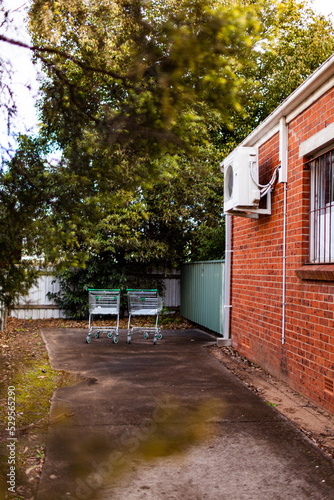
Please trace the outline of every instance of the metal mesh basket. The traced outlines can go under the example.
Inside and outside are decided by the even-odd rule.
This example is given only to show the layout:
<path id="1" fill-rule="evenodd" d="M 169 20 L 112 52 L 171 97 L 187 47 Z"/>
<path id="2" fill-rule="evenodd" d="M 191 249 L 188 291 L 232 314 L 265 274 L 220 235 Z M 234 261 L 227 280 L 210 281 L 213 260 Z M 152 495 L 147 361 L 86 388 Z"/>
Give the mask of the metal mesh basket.
<path id="1" fill-rule="evenodd" d="M 136 331 L 144 331 L 144 338 L 148 338 L 149 333 L 154 333 L 154 338 L 153 343 L 155 344 L 157 340 L 162 338 L 158 324 L 159 315 L 163 307 L 163 299 L 158 294 L 157 290 L 139 290 L 127 289 L 128 299 L 128 309 L 129 313 L 128 328 L 127 342 L 131 343 L 131 335 Z M 131 317 L 134 316 L 156 316 L 155 327 L 150 326 L 140 327 L 134 326 L 130 329 Z"/>
<path id="2" fill-rule="evenodd" d="M 97 315 L 112 315 L 119 314 L 120 302 L 120 290 L 89 290 L 89 313 Z"/>
<path id="3" fill-rule="evenodd" d="M 141 295 L 137 295 L 129 294 L 128 297 L 129 312 L 133 315 L 156 315 L 160 313 L 162 309 L 163 305 L 163 301 L 161 297 L 147 296 L 143 294 Z"/>
<path id="4" fill-rule="evenodd" d="M 120 307 L 120 289 L 91 289 L 88 291 L 89 297 L 89 330 L 85 341 L 90 344 L 92 332 L 95 332 L 95 338 L 98 338 L 102 332 L 106 332 L 108 337 L 109 338 L 113 339 L 114 343 L 118 342 L 119 317 Z M 116 325 L 110 325 L 97 326 L 93 325 L 93 316 L 95 315 L 116 316 Z"/>

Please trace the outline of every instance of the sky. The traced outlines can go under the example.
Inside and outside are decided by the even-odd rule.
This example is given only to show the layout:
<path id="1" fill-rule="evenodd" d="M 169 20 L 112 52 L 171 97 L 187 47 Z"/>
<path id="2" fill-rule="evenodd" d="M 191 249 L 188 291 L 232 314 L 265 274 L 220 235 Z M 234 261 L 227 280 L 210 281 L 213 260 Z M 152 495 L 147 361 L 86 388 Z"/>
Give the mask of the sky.
<path id="1" fill-rule="evenodd" d="M 30 60 L 30 55 L 28 50 L 11 46 L 1 43 L 1 55 L 7 55 L 11 61 L 14 72 L 13 80 L 15 83 L 14 87 L 18 110 L 18 116 L 16 122 L 16 126 L 19 131 L 23 133 L 36 130 L 38 122 L 34 105 L 38 94 L 37 73 L 36 69 Z M 14 21 L 13 26 L 10 31 L 5 33 L 6 35 L 16 39 L 23 40 L 29 43 L 29 38 L 23 27 L 24 23 L 25 10 L 29 1 L 23 0 L 0 0 L 3 5 L 11 11 L 11 15 Z M 313 9 L 318 13 L 327 16 L 334 11 L 334 5 L 332 0 L 313 0 L 312 5 Z M 8 134 L 6 125 L 0 114 L 0 140 L 2 144 L 5 136 L 7 142 L 15 143 Z M 31 91 L 26 88 L 31 86 Z M 332 17 L 334 22 L 334 15 Z"/>
<path id="2" fill-rule="evenodd" d="M 334 5 L 332 1 L 333 0 L 314 0 L 313 3 L 313 7 L 316 12 L 320 14 L 328 15 L 334 12 Z"/>
<path id="3" fill-rule="evenodd" d="M 15 93 L 15 99 L 18 111 L 15 121 L 15 127 L 13 131 L 22 133 L 31 132 L 37 129 L 37 119 L 36 110 L 34 106 L 38 93 L 37 70 L 30 59 L 30 54 L 28 50 L 10 45 L 11 44 L 1 43 L 1 56 L 10 60 L 13 73 L 12 76 L 11 87 Z M 9 29 L 5 31 L 2 28 L 1 32 L 8 37 L 29 43 L 29 37 L 24 27 L 25 8 L 28 6 L 26 0 L 3 0 L 2 3 L 6 9 L 10 9 L 11 12 L 10 17 L 14 20 Z M 5 144 L 8 148 L 15 147 L 16 143 L 11 134 L 8 135 L 7 124 L 4 116 L 0 114 L 0 136 L 1 144 Z"/>

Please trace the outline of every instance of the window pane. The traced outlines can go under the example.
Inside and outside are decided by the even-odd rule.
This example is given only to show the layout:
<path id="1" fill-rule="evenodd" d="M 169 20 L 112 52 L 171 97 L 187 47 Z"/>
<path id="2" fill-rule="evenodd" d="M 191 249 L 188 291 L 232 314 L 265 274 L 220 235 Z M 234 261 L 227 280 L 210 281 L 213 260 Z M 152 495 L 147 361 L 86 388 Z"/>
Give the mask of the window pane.
<path id="1" fill-rule="evenodd" d="M 325 200 L 325 204 L 327 204 L 331 202 L 331 170 L 330 153 L 329 153 L 325 155 L 324 155 L 323 159 L 324 167 L 324 184 Z"/>
<path id="2" fill-rule="evenodd" d="M 334 151 L 332 152 L 331 153 L 331 202 L 333 202 L 334 200 Z"/>
<path id="3" fill-rule="evenodd" d="M 311 193 L 310 216 L 310 262 L 334 262 L 334 150 L 310 162 L 311 174 Z"/>

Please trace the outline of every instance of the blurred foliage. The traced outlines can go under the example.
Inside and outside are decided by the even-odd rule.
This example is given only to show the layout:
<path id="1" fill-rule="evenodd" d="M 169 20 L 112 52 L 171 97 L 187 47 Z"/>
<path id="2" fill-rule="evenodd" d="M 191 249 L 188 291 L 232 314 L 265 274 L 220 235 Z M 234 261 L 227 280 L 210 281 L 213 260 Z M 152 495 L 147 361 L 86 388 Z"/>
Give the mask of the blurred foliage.
<path id="1" fill-rule="evenodd" d="M 67 161 L 67 171 L 92 179 L 100 191 L 135 188 L 151 184 L 166 173 L 162 155 L 191 150 L 195 155 L 197 145 L 206 143 L 206 118 L 212 112 L 217 120 L 229 127 L 231 113 L 241 109 L 242 87 L 251 83 L 244 68 L 251 67 L 255 60 L 254 48 L 260 37 L 261 26 L 258 19 L 258 6 L 233 2 L 206 0 L 159 0 L 151 1 L 131 0 L 97 1 L 85 2 L 81 0 L 34 0 L 30 12 L 30 29 L 35 48 L 35 57 L 41 59 L 45 77 L 42 81 L 42 97 L 40 102 L 41 134 L 58 145 Z"/>
<path id="2" fill-rule="evenodd" d="M 124 486 L 123 480 L 137 468 L 144 466 L 162 458 L 180 458 L 195 446 L 207 445 L 215 436 L 217 423 L 226 410 L 226 406 L 222 400 L 213 398 L 202 398 L 197 404 L 184 402 L 171 396 L 162 394 L 156 402 L 151 415 L 143 420 L 139 425 L 125 431 L 119 439 L 106 440 L 104 436 L 95 434 L 93 438 L 89 437 L 77 441 L 65 431 L 63 437 L 60 433 L 60 446 L 63 440 L 71 463 L 70 474 L 73 479 L 70 490 L 72 494 L 71 498 L 80 498 L 81 495 L 90 500 L 101 498 L 111 488 L 116 490 L 120 485 Z"/>

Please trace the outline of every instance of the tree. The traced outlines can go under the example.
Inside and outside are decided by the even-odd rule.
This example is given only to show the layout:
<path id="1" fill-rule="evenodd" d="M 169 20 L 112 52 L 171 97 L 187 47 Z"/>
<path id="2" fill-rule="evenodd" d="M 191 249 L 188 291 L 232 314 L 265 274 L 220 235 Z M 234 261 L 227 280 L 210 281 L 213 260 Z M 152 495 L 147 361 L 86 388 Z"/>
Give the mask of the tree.
<path id="1" fill-rule="evenodd" d="M 235 113 L 232 118 L 233 128 L 227 127 L 223 123 L 215 138 L 216 144 L 232 150 L 286 98 L 334 52 L 334 30 L 333 23 L 321 15 L 316 14 L 309 6 L 309 2 L 303 1 L 288 0 L 279 2 L 264 2 L 262 12 L 262 22 L 266 29 L 263 37 L 258 46 L 256 65 L 251 68 L 246 68 L 246 78 L 254 80 L 257 84 L 252 87 L 244 87 L 244 105 L 243 114 Z"/>
<path id="2" fill-rule="evenodd" d="M 41 217 L 45 207 L 45 203 L 48 198 L 48 192 L 44 164 L 41 160 L 37 145 L 32 141 L 21 137 L 21 145 L 17 154 L 6 171 L 0 173 L 0 301 L 4 303 L 6 307 L 10 307 L 18 293 L 24 294 L 30 288 L 36 277 L 38 270 L 34 262 L 27 257 L 35 253 L 36 241 L 39 237 L 37 220 Z"/>
<path id="3" fill-rule="evenodd" d="M 171 162 L 165 161 L 163 157 L 196 151 L 194 130 L 205 130 L 206 116 L 219 110 L 226 121 L 231 111 L 239 106 L 238 91 L 241 83 L 235 69 L 249 64 L 259 28 L 254 9 L 220 5 L 219 9 L 209 1 L 157 2 L 123 1 L 44 1 L 34 0 L 30 12 L 32 44 L 11 39 L 7 34 L 1 34 L 0 41 L 28 48 L 42 64 L 45 75 L 42 84 L 41 115 L 42 127 L 39 139 L 22 139 L 18 151 L 1 175 L 1 214 L 4 222 L 2 236 L 3 248 L 2 297 L 8 306 L 13 303 L 16 293 L 22 293 L 31 283 L 36 273 L 35 267 L 22 260 L 22 256 L 44 256 L 47 263 L 60 266 L 81 265 L 89 258 L 98 222 L 102 221 L 98 233 L 100 240 L 107 224 L 117 224 L 117 249 L 127 241 L 120 228 L 126 212 L 133 211 L 134 202 L 128 199 L 142 196 L 163 174 L 172 175 Z M 132 253 L 138 261 L 148 257 L 147 242 L 152 242 L 150 259 L 166 258 L 166 243 L 147 236 L 148 229 L 136 216 L 127 227 L 136 235 L 131 237 Z M 55 164 L 50 164 L 47 156 L 51 149 L 58 149 L 63 157 Z M 4 26 L 8 21 L 8 13 L 2 9 Z M 122 249 L 125 261 L 128 251 Z"/>
<path id="4" fill-rule="evenodd" d="M 53 296 L 60 307 L 66 311 L 69 316 L 83 317 L 87 315 L 87 292 L 89 288 L 157 288 L 162 292 L 162 283 L 149 277 L 156 269 L 164 270 L 179 266 L 185 260 L 215 259 L 222 258 L 224 253 L 223 192 L 222 174 L 218 170 L 218 162 L 204 166 L 205 162 L 197 164 L 184 155 L 164 159 L 174 165 L 175 175 L 158 182 L 151 187 L 141 188 L 130 196 L 124 192 L 120 193 L 123 204 L 117 203 L 112 209 L 96 226 L 87 244 L 89 257 L 85 263 L 85 267 L 73 267 L 65 269 L 56 274 L 61 286 L 61 291 Z"/>
<path id="5" fill-rule="evenodd" d="M 194 138 L 194 126 L 205 118 L 209 110 L 220 113 L 220 120 L 227 124 L 232 111 L 240 108 L 239 90 L 245 78 L 238 77 L 238 71 L 244 66 L 249 66 L 253 59 L 253 47 L 258 39 L 259 25 L 254 7 L 244 7 L 206 0 L 130 1 L 125 0 L 84 2 L 80 0 L 52 2 L 35 0 L 30 13 L 32 37 L 46 74 L 42 87 L 41 116 L 44 136 L 56 142 L 66 157 L 70 171 L 90 177 L 95 182 L 102 174 L 104 183 L 110 189 L 130 189 L 157 179 L 163 173 L 161 157 L 191 148 Z"/>
<path id="6" fill-rule="evenodd" d="M 180 128 L 168 127 L 168 133 L 175 134 L 176 143 L 179 149 L 180 131 L 184 132 L 188 142 L 179 154 L 167 141 L 152 162 L 158 162 L 158 170 L 166 175 L 157 179 L 152 187 L 137 179 L 140 188 L 134 191 L 119 213 L 116 209 L 101 222 L 90 244 L 92 250 L 86 274 L 83 278 L 86 288 L 91 276 L 91 269 L 98 265 L 102 257 L 105 262 L 113 263 L 113 276 L 116 269 L 124 275 L 131 273 L 141 274 L 151 265 L 174 266 L 186 260 L 217 259 L 223 256 L 224 241 L 223 206 L 223 183 L 218 171 L 219 159 L 230 151 L 239 142 L 330 54 L 333 48 L 333 26 L 321 16 L 316 16 L 304 3 L 288 2 L 263 2 L 261 15 L 264 28 L 262 38 L 253 54 L 257 65 L 240 65 L 234 69 L 239 82 L 240 102 L 244 104 L 243 109 L 231 110 L 231 120 L 227 123 L 205 99 L 180 108 L 180 120 L 177 124 Z M 184 127 L 182 112 L 192 112 L 191 130 Z M 124 139 L 124 150 L 133 152 L 131 141 Z M 308 44 L 314 48 L 311 57 L 307 50 Z M 69 280 L 78 275 L 78 271 L 74 271 Z M 162 157 L 161 152 L 166 150 L 166 154 Z M 175 109 L 180 104 L 176 100 Z M 200 136 L 203 141 L 196 140 Z"/>

